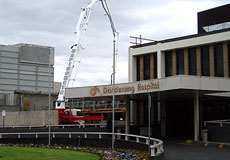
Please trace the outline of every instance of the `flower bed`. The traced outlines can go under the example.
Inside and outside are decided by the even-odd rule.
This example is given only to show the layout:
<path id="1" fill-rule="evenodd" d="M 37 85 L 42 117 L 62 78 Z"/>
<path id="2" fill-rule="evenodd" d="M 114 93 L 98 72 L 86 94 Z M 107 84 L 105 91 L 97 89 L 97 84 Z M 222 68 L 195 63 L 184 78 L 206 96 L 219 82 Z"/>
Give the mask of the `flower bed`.
<path id="1" fill-rule="evenodd" d="M 27 147 L 37 147 L 41 148 L 60 149 L 65 149 L 79 151 L 93 153 L 99 155 L 101 160 L 148 160 L 149 154 L 149 153 L 136 150 L 132 149 L 129 150 L 117 149 L 113 151 L 110 149 L 101 148 L 83 147 L 78 147 L 59 145 L 48 145 L 40 144 L 42 145 L 34 144 L 0 144 L 0 146 L 8 146 Z"/>

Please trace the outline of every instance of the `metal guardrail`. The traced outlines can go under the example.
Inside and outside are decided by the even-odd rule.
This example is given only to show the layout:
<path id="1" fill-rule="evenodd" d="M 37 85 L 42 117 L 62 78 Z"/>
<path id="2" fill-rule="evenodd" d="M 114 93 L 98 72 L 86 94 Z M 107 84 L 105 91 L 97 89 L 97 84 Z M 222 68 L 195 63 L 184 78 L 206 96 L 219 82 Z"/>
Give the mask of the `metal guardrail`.
<path id="1" fill-rule="evenodd" d="M 85 123 L 87 124 L 74 124 L 58 125 L 51 125 L 51 127 L 66 128 L 74 127 L 81 128 L 93 127 L 96 128 L 105 128 L 107 124 L 107 122 L 104 122 L 106 120 L 104 120 L 99 123 L 89 124 Z M 2 128 L 13 128 L 11 129 L 20 128 L 29 128 L 31 130 L 33 128 L 48 128 L 48 125 L 41 125 L 25 126 L 5 126 L 3 127 L 1 124 L 0 129 Z M 119 120 L 115 120 L 115 128 L 116 126 L 119 127 L 126 125 L 124 123 L 126 122 Z"/>
<path id="2" fill-rule="evenodd" d="M 98 127 L 106 127 L 102 125 L 97 123 L 98 124 L 76 124 L 60 125 L 51 125 L 51 127 L 65 128 L 74 127 L 80 128 L 93 127 L 97 128 Z M 31 126 L 3 126 L 5 127 L 1 126 L 0 127 L 1 128 L 13 128 L 11 129 L 20 128 L 29 128 L 31 130 L 33 128 L 48 128 L 48 125 L 35 125 Z"/>
<path id="3" fill-rule="evenodd" d="M 222 127 L 224 125 L 230 125 L 230 120 L 229 119 L 227 120 L 218 120 L 208 121 L 204 121 L 204 122 L 205 127 L 207 124 L 218 124 Z"/>
<path id="4" fill-rule="evenodd" d="M 163 145 L 163 141 L 154 138 L 150 138 L 150 143 L 149 141 L 149 137 L 140 136 L 138 135 L 126 134 L 118 133 L 114 133 L 114 139 L 118 139 L 118 140 L 123 138 L 126 141 L 133 141 L 137 143 L 143 143 L 143 142 L 148 145 L 150 145 L 150 151 L 151 151 L 150 155 L 153 157 L 161 154 L 164 153 Z M 100 132 L 50 132 L 51 135 L 54 139 L 56 135 L 68 135 L 69 138 L 72 138 L 72 135 L 84 135 L 84 138 L 86 138 L 90 135 L 97 135 L 99 139 L 102 139 L 102 135 L 108 135 L 112 136 L 112 133 Z M 31 132 L 27 133 L 0 133 L 0 138 L 2 139 L 4 135 L 17 135 L 17 138 L 21 138 L 22 135 L 35 135 L 36 138 L 39 138 L 39 135 L 47 135 L 50 133 L 46 132 Z M 131 140 L 131 138 L 133 138 L 136 140 Z"/>

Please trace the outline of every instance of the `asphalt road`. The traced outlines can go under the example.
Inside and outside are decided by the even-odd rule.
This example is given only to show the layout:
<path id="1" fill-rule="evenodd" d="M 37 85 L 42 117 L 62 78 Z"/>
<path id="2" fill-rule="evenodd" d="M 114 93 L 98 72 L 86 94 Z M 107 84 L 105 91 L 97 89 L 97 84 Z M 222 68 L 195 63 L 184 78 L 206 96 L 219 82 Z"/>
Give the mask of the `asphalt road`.
<path id="1" fill-rule="evenodd" d="M 184 142 L 166 142 L 168 141 L 164 142 L 165 156 L 165 160 L 230 160 L 230 147 L 224 147 L 220 149 L 218 146 L 219 145 L 214 145 L 204 146 L 204 144 L 198 143 L 193 143 L 189 145 Z"/>

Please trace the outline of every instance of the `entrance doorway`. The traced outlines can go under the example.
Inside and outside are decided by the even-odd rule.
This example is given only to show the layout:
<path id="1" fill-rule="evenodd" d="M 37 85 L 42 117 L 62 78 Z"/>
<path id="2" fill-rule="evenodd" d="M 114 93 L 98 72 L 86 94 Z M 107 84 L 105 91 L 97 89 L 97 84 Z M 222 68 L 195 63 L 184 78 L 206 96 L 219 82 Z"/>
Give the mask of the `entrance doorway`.
<path id="1" fill-rule="evenodd" d="M 189 100 L 185 101 L 173 102 L 172 101 L 168 102 L 166 102 L 166 137 L 173 138 L 193 139 L 194 131 L 194 118 L 193 101 Z"/>

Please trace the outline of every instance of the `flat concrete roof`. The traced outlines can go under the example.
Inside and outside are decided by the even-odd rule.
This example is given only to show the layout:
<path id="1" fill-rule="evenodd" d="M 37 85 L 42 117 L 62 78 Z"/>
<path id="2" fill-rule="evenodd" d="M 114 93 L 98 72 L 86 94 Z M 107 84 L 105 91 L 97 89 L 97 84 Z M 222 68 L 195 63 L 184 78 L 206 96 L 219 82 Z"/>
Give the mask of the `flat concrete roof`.
<path id="1" fill-rule="evenodd" d="M 197 38 L 207 36 L 213 35 L 221 33 L 229 32 L 230 30 L 229 28 L 225 29 L 215 31 L 202 33 L 189 35 L 180 37 L 173 38 L 157 41 L 156 41 L 148 43 L 141 44 L 130 46 L 130 48 L 139 48 L 149 46 L 155 45 L 159 43 L 163 43 L 161 44 L 165 43 L 174 42 L 183 40 L 187 40 L 193 38 Z"/>

